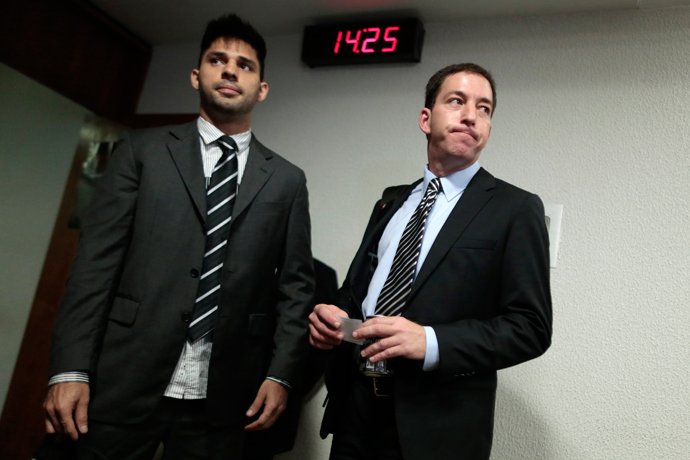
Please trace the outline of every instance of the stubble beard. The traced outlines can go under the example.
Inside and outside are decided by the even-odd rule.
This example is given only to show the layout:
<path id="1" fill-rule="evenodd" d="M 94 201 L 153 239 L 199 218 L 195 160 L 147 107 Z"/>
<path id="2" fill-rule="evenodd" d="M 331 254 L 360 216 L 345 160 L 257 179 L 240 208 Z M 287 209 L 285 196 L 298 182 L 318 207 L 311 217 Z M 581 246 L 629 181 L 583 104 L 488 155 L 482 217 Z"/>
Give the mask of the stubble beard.
<path id="1" fill-rule="evenodd" d="M 244 91 L 236 96 L 231 98 L 225 97 L 212 87 L 207 89 L 201 80 L 199 80 L 201 104 L 205 109 L 225 118 L 232 118 L 243 117 L 251 113 L 255 104 L 251 102 L 253 96 L 246 91 Z"/>

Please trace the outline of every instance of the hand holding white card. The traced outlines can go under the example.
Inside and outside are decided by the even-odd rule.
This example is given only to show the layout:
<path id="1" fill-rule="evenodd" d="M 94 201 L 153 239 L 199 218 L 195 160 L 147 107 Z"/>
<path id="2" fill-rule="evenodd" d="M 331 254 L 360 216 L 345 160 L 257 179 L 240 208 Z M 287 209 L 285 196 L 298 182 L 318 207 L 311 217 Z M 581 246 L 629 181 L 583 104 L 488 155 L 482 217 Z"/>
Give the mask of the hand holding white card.
<path id="1" fill-rule="evenodd" d="M 365 343 L 365 339 L 357 339 L 353 338 L 352 333 L 356 330 L 362 327 L 362 320 L 356 319 L 344 318 L 336 315 L 339 320 L 341 324 L 339 329 L 344 335 L 344 339 L 345 341 L 361 345 Z"/>

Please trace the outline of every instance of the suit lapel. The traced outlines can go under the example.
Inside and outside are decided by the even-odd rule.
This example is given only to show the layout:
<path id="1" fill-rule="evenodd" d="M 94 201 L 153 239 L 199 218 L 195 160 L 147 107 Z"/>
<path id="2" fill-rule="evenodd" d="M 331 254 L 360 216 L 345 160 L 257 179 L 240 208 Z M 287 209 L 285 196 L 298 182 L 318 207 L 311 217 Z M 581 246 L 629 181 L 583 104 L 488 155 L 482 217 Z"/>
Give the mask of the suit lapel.
<path id="1" fill-rule="evenodd" d="M 205 183 L 201 153 L 199 136 L 196 121 L 186 124 L 172 127 L 170 130 L 171 138 L 167 141 L 167 146 L 179 173 L 192 200 L 199 216 L 202 221 L 206 222 L 206 198 Z"/>
<path id="2" fill-rule="evenodd" d="M 241 214 L 254 199 L 273 173 L 274 169 L 269 160 L 274 156 L 271 151 L 265 147 L 253 136 L 252 137 L 249 150 L 249 154 L 235 204 L 233 210 L 233 216 L 232 223 Z"/>
<path id="3" fill-rule="evenodd" d="M 421 179 L 406 187 L 402 193 L 379 203 L 379 208 L 374 211 L 380 214 L 386 212 L 383 216 L 378 218 L 373 227 L 365 236 L 359 252 L 357 253 L 352 265 L 356 269 L 352 270 L 353 276 L 352 282 L 354 298 L 360 308 L 367 293 L 370 280 L 375 268 L 372 263 L 372 259 L 376 254 L 378 250 L 378 243 L 386 227 L 393 216 L 402 205 L 404 204 L 412 190 L 420 183 Z"/>
<path id="4" fill-rule="evenodd" d="M 495 179 L 492 175 L 482 168 L 477 173 L 470 182 L 446 221 L 434 242 L 419 272 L 414 284 L 407 303 L 403 311 L 404 312 L 410 304 L 413 297 L 444 257 L 455 242 L 462 234 L 475 217 L 493 196 L 492 190 L 495 186 Z"/>

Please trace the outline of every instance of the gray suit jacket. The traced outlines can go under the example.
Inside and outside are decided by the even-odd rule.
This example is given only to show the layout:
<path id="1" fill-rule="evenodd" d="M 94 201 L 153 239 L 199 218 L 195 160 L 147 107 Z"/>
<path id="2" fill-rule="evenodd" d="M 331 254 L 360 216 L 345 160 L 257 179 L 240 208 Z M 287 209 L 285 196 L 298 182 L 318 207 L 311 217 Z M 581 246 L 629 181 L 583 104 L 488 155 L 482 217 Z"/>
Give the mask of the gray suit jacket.
<path id="1" fill-rule="evenodd" d="M 143 420 L 155 408 L 169 382 L 186 338 L 189 314 L 193 310 L 205 246 L 205 186 L 196 121 L 185 125 L 128 132 L 122 137 L 99 184 L 90 211 L 83 224 L 82 236 L 53 332 L 50 374 L 75 370 L 88 371 L 91 382 L 90 418 L 117 423 L 132 423 Z M 265 377 L 270 374 L 298 386 L 305 355 L 307 320 L 313 294 L 313 274 L 306 180 L 302 171 L 252 138 L 246 167 L 233 211 L 209 372 L 207 413 L 211 424 L 247 424 L 244 415 Z"/>

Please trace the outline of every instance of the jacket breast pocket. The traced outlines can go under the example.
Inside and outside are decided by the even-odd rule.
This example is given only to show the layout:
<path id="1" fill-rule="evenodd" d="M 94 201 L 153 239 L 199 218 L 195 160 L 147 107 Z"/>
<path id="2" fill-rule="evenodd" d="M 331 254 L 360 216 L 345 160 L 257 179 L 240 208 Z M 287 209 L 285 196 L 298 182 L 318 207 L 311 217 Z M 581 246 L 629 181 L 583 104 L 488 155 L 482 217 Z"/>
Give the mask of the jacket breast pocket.
<path id="1" fill-rule="evenodd" d="M 116 296 L 109 314 L 109 320 L 125 326 L 132 326 L 134 323 L 140 306 L 140 302 L 139 300 L 131 298 L 119 296 Z"/>
<path id="2" fill-rule="evenodd" d="M 290 203 L 285 201 L 277 201 L 275 202 L 257 202 L 253 203 L 252 208 L 253 211 L 259 213 L 287 213 Z"/>
<path id="3" fill-rule="evenodd" d="M 498 241 L 485 239 L 480 239 L 464 238 L 462 237 L 457 239 L 453 245 L 453 248 L 481 249 L 486 250 L 494 250 Z"/>

